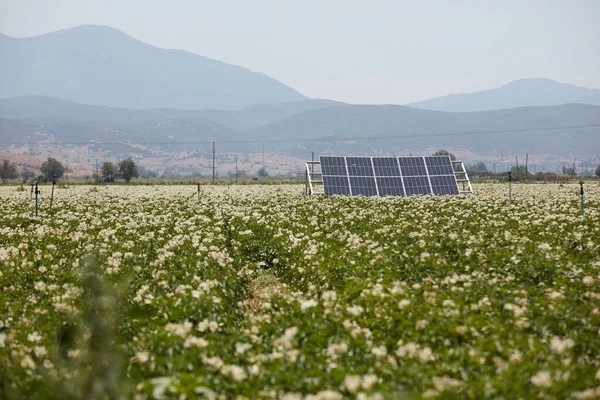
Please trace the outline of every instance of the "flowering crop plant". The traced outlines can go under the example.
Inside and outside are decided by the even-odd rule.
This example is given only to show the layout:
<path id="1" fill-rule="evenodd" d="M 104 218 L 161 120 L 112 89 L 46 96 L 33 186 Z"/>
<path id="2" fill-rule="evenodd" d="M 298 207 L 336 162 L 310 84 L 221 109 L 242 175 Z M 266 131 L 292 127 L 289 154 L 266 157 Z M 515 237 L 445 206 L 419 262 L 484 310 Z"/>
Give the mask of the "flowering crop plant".
<path id="1" fill-rule="evenodd" d="M 600 398 L 600 184 L 587 183 L 585 216 L 580 215 L 578 185 L 539 184 L 513 185 L 513 203 L 508 205 L 506 185 L 478 184 L 471 196 L 387 198 L 302 196 L 302 186 L 208 186 L 198 201 L 193 186 L 79 186 L 56 189 L 52 214 L 47 197 L 41 200 L 40 217 L 34 218 L 29 193 L 0 187 L 0 398 L 31 398 L 241 399 Z"/>

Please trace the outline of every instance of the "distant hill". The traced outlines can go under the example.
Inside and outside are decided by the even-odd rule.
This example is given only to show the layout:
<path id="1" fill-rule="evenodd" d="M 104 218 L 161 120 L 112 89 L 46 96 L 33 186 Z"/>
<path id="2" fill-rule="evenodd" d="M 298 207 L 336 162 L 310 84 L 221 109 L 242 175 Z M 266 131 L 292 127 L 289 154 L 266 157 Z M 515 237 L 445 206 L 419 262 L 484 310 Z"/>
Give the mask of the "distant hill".
<path id="1" fill-rule="evenodd" d="M 310 99 L 271 105 L 257 105 L 239 110 L 216 110 L 210 109 L 204 110 L 154 109 L 140 110 L 81 104 L 74 102 L 46 96 L 23 96 L 4 99 L 0 99 L 0 118 L 36 121 L 50 121 L 65 120 L 103 127 L 116 127 L 133 126 L 150 122 L 168 119 L 201 119 L 211 121 L 229 129 L 240 132 L 247 132 L 259 127 L 298 113 L 345 103 L 319 99 Z"/>
<path id="2" fill-rule="evenodd" d="M 600 105 L 600 90 L 584 88 L 540 78 L 516 80 L 500 88 L 465 94 L 454 94 L 414 103 L 407 105 L 411 107 L 430 110 L 454 112 L 465 112 L 494 110 L 530 106 L 549 106 L 576 103 L 595 105 Z"/>
<path id="3" fill-rule="evenodd" d="M 263 74 L 180 50 L 167 50 L 155 47 L 135 39 L 114 28 L 99 26 L 82 26 L 28 38 L 14 38 L 0 34 L 0 97 L 39 95 L 56 97 L 83 103 L 135 109 L 162 108 L 197 109 L 238 109 L 259 104 L 269 104 L 298 101 L 307 98 L 295 90 Z"/>
<path id="4" fill-rule="evenodd" d="M 202 110 L 196 111 L 171 109 L 137 110 L 85 105 L 53 98 L 32 96 L 0 100 L 0 151 L 26 151 L 32 155 L 69 153 L 71 161 L 90 152 L 103 158 L 131 157 L 145 161 L 149 167 L 157 163 L 163 166 L 178 158 L 188 171 L 194 171 L 191 159 L 203 158 L 205 168 L 210 165 L 211 142 L 216 141 L 219 153 L 257 154 L 263 151 L 302 160 L 313 150 L 318 154 L 353 154 L 374 155 L 415 153 L 420 154 L 439 148 L 462 149 L 473 156 L 498 157 L 501 153 L 543 155 L 552 163 L 552 157 L 572 159 L 580 156 L 600 154 L 600 106 L 581 104 L 569 104 L 557 106 L 525 107 L 491 111 L 457 113 L 426 110 L 394 105 L 351 105 L 321 100 L 307 100 L 270 106 L 255 106 L 235 111 Z"/>
<path id="5" fill-rule="evenodd" d="M 526 107 L 502 110 L 462 113 L 454 113 L 416 109 L 404 106 L 376 105 L 343 105 L 324 108 L 297 114 L 262 127 L 253 132 L 254 137 L 265 139 L 295 140 L 304 138 L 329 139 L 333 142 L 346 143 L 351 149 L 367 154 L 375 149 L 386 150 L 392 152 L 407 149 L 422 149 L 430 147 L 448 147 L 470 149 L 477 153 L 526 151 L 562 155 L 574 153 L 591 154 L 600 154 L 600 126 L 555 130 L 525 131 L 538 128 L 588 125 L 600 125 L 600 106 L 581 104 L 569 104 L 560 106 Z M 361 138 L 347 141 L 343 138 Z"/>

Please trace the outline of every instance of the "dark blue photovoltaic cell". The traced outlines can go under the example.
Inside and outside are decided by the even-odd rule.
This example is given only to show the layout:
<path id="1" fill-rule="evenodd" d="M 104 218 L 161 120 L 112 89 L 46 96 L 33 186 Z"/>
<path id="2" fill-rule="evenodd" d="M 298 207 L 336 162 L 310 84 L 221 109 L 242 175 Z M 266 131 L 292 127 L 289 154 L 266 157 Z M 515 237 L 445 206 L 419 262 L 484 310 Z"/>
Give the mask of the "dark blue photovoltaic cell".
<path id="1" fill-rule="evenodd" d="M 351 190 L 353 195 L 374 196 L 378 195 L 374 177 L 362 177 L 350 176 L 350 180 Z"/>
<path id="2" fill-rule="evenodd" d="M 449 156 L 429 156 L 424 158 L 427 166 L 428 172 L 430 176 L 439 175 L 454 175 L 454 173 L 450 158 Z"/>
<path id="3" fill-rule="evenodd" d="M 395 157 L 375 157 L 372 159 L 376 177 L 400 177 L 400 171 L 397 158 Z"/>
<path id="4" fill-rule="evenodd" d="M 439 195 L 458 195 L 459 191 L 451 161 L 448 156 L 402 157 L 350 157 L 320 156 L 324 191 L 326 194 L 341 195 L 386 196 Z"/>
<path id="5" fill-rule="evenodd" d="M 336 195 L 350 195 L 350 189 L 348 180 L 347 176 L 329 176 L 323 175 L 323 182 L 324 190 L 325 194 Z"/>
<path id="6" fill-rule="evenodd" d="M 431 184 L 432 188 L 435 195 L 458 195 L 459 193 L 458 189 L 455 175 L 448 175 L 444 176 L 430 176 Z"/>
<path id="7" fill-rule="evenodd" d="M 381 177 L 376 177 L 377 184 L 379 191 L 379 196 L 404 196 L 403 184 L 402 183 L 402 178 L 398 176 L 388 177 Z"/>
<path id="8" fill-rule="evenodd" d="M 320 160 L 322 175 L 347 176 L 345 161 L 345 157 L 321 156 Z"/>
<path id="9" fill-rule="evenodd" d="M 427 172 L 423 158 L 424 157 L 399 157 L 398 160 L 400 165 L 401 171 L 403 176 L 427 176 Z"/>
<path id="10" fill-rule="evenodd" d="M 373 176 L 373 169 L 371 159 L 370 157 L 346 157 L 346 163 L 348 170 L 348 176 Z"/>
<path id="11" fill-rule="evenodd" d="M 403 177 L 404 186 L 406 191 L 406 196 L 417 195 L 425 195 L 432 194 L 429 182 L 427 176 L 419 176 L 415 177 Z"/>

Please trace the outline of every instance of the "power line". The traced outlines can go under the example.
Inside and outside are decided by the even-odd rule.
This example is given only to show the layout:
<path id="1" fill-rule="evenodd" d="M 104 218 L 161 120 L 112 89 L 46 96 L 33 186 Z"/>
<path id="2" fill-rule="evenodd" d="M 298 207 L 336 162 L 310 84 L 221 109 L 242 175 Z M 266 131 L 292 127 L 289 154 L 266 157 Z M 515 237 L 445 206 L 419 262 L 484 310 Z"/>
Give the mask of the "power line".
<path id="1" fill-rule="evenodd" d="M 188 141 L 148 142 L 86 142 L 46 142 L 49 144 L 74 145 L 174 145 L 197 144 L 210 144 L 214 143 L 225 144 L 266 143 L 307 142 L 339 142 L 351 140 L 395 139 L 398 138 L 414 138 L 437 137 L 451 136 L 474 135 L 483 135 L 505 133 L 518 133 L 568 129 L 577 129 L 595 127 L 600 127 L 600 124 L 588 124 L 584 125 L 558 126 L 531 128 L 521 128 L 501 130 L 473 131 L 452 132 L 440 133 L 426 133 L 420 134 L 414 133 L 367 136 L 331 137 L 326 137 L 295 139 L 276 139 L 254 140 L 236 140 L 214 141 L 198 141 L 192 140 Z M 39 144 L 42 142 L 6 141 L 0 141 L 0 144 Z"/>

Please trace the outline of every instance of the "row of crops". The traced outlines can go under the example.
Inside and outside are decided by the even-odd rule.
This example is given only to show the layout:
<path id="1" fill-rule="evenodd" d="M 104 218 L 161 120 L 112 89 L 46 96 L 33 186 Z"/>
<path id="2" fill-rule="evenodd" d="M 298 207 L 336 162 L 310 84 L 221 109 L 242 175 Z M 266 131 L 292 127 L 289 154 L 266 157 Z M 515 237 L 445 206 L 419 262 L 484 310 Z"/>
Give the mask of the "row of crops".
<path id="1" fill-rule="evenodd" d="M 580 216 L 577 185 L 514 185 L 512 206 L 508 204 L 505 185 L 477 185 L 473 196 L 392 198 L 333 197 L 304 197 L 297 186 L 206 187 L 199 202 L 193 187 L 77 187 L 56 189 L 52 214 L 48 213 L 47 199 L 40 201 L 40 217 L 34 219 L 28 193 L 0 187 L 0 398 L 16 399 L 77 398 L 337 399 L 460 398 L 592 398 L 600 396 L 600 184 L 586 185 L 586 217 Z"/>

